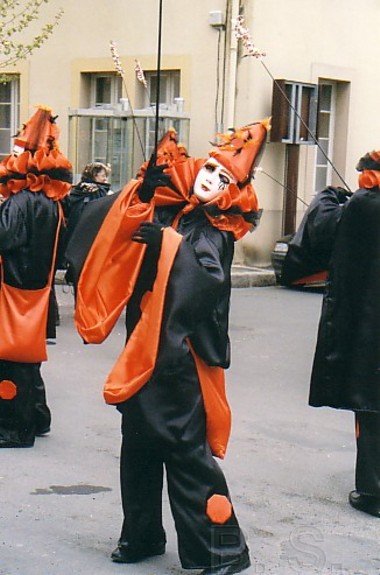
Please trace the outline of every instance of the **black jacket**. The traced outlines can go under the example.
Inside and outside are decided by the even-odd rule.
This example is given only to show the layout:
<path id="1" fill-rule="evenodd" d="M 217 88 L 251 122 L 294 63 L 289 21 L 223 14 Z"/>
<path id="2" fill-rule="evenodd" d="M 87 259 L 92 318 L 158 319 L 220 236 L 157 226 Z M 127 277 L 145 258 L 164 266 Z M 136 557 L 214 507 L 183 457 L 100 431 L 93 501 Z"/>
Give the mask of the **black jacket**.
<path id="1" fill-rule="evenodd" d="M 181 217 L 177 230 L 184 238 L 177 253 L 170 276 L 166 298 L 157 365 L 157 369 L 172 369 L 188 354 L 187 337 L 197 353 L 208 365 L 228 368 L 230 363 L 230 346 L 228 334 L 228 324 L 231 284 L 230 272 L 234 250 L 234 240 L 232 234 L 213 227 L 205 215 L 203 208 L 200 207 Z M 129 337 L 141 314 L 140 303 L 146 290 L 151 289 L 155 278 L 158 253 L 149 248 L 146 253 L 138 281 L 127 308 L 127 332 Z M 170 225 L 179 210 L 178 206 L 155 209 L 155 221 L 163 225 Z"/>
<path id="2" fill-rule="evenodd" d="M 346 409 L 380 412 L 380 189 L 376 187 L 371 189 L 359 189 L 344 207 L 338 229 L 332 257 L 328 286 L 324 297 L 318 335 L 318 339 L 311 380 L 310 406 L 327 406 Z"/>
<path id="3" fill-rule="evenodd" d="M 25 190 L 9 197 L 0 207 L 0 253 L 2 258 L 5 282 L 13 286 L 25 289 L 38 289 L 46 286 L 51 267 L 54 243 L 56 234 L 58 219 L 58 210 L 57 203 L 47 197 L 41 192 L 32 192 Z M 55 337 L 55 320 L 56 308 L 53 294 L 51 294 L 48 322 L 48 337 Z"/>
<path id="4" fill-rule="evenodd" d="M 210 365 L 228 368 L 230 360 L 230 348 L 228 334 L 228 321 L 231 285 L 230 273 L 234 249 L 234 241 L 232 233 L 222 231 L 212 226 L 201 207 L 181 217 L 177 231 L 185 237 L 179 248 L 170 276 L 165 306 L 159 356 L 158 360 L 159 368 L 174 364 L 187 354 L 188 350 L 185 340 L 188 336 L 196 352 Z M 88 206 L 68 246 L 66 253 L 70 274 L 75 285 L 78 281 L 83 264 L 98 231 L 118 194 L 114 194 Z M 159 252 L 149 247 L 146 252 L 137 283 L 128 304 L 127 315 L 127 332 L 129 338 L 141 314 L 140 304 L 144 293 L 152 287 L 156 274 L 156 268 Z M 155 209 L 155 221 L 165 226 L 169 226 L 182 206 L 168 206 Z"/>
<path id="5" fill-rule="evenodd" d="M 83 211 L 88 204 L 93 201 L 105 197 L 108 193 L 110 189 L 110 184 L 106 183 L 102 184 L 85 179 L 73 187 L 65 202 L 65 213 L 67 221 L 66 237 L 65 241 L 67 245 L 72 235 L 73 231 L 77 225 Z M 89 186 L 93 187 L 91 192 Z"/>
<path id="6" fill-rule="evenodd" d="M 25 289 L 39 289 L 46 285 L 51 265 L 52 255 L 58 219 L 57 203 L 47 197 L 41 192 L 32 192 L 25 190 L 9 197 L 0 207 L 0 252 L 3 261 L 5 280 L 8 284 Z"/>

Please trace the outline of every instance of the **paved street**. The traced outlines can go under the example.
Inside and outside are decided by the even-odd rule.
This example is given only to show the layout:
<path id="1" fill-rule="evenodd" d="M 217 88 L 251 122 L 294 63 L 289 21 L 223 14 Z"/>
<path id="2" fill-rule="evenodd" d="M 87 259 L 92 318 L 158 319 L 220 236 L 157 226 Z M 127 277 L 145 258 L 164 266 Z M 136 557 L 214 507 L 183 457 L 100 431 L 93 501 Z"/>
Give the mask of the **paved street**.
<path id="1" fill-rule="evenodd" d="M 296 292 L 274 287 L 233 289 L 231 317 L 232 366 L 228 373 L 228 392 L 233 411 L 233 432 L 226 460 L 221 464 L 228 480 L 236 511 L 248 541 L 253 562 L 246 574 L 305 575 L 374 575 L 380 572 L 379 521 L 354 510 L 347 504 L 347 493 L 354 488 L 355 450 L 352 413 L 307 407 L 308 385 L 321 301 L 321 294 Z M 49 361 L 43 368 L 53 420 L 52 433 L 44 438 L 37 438 L 34 449 L 0 451 L 0 575 L 183 575 L 177 556 L 175 535 L 166 494 L 164 509 L 168 540 L 167 554 L 132 566 L 110 563 L 109 554 L 116 545 L 121 523 L 121 511 L 118 480 L 118 460 L 120 441 L 120 418 L 115 409 L 104 404 L 101 391 L 104 378 L 122 347 L 124 339 L 123 323 L 119 322 L 109 340 L 101 346 L 84 346 L 75 332 L 72 322 L 72 298 L 58 287 L 61 315 L 57 344 L 49 346 Z"/>

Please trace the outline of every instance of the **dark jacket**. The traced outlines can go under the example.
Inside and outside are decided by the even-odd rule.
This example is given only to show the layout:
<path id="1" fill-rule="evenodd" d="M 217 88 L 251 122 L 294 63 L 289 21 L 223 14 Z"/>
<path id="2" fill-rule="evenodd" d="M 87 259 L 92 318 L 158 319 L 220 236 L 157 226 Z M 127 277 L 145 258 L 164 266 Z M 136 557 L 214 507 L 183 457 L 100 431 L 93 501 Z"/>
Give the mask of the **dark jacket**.
<path id="1" fill-rule="evenodd" d="M 88 204 L 93 201 L 105 197 L 108 193 L 110 189 L 110 184 L 106 183 L 103 184 L 97 183 L 87 179 L 83 179 L 80 183 L 73 187 L 65 203 L 65 213 L 67 221 L 66 238 L 66 245 L 67 245 L 72 235 L 73 231 L 77 225 L 83 211 Z M 91 192 L 89 186 L 91 186 Z"/>
<path id="2" fill-rule="evenodd" d="M 341 215 L 342 207 L 352 194 L 344 189 L 330 186 L 316 195 L 308 208 L 296 233 L 290 242 L 281 273 L 281 284 L 290 285 L 295 281 L 300 279 L 328 269 L 335 237 L 336 228 Z"/>
<path id="3" fill-rule="evenodd" d="M 179 248 L 171 273 L 167 291 L 159 353 L 157 363 L 157 369 L 172 369 L 188 354 L 187 337 L 196 352 L 208 365 L 228 368 L 230 361 L 230 346 L 228 334 L 228 324 L 231 284 L 230 273 L 234 248 L 234 240 L 232 234 L 213 227 L 205 215 L 203 208 L 201 207 L 181 217 L 177 231 L 185 237 Z M 127 331 L 129 337 L 141 314 L 140 303 L 145 291 L 152 288 L 156 273 L 156 263 L 158 255 L 150 248 L 146 253 L 138 282 L 127 308 Z M 170 225 L 179 209 L 178 207 L 155 208 L 155 221 L 166 226 Z"/>
<path id="4" fill-rule="evenodd" d="M 380 412 L 380 215 L 380 191 L 377 187 L 370 189 L 359 189 L 344 207 L 334 247 L 327 290 L 324 297 L 311 380 L 310 406 L 327 406 L 346 409 Z"/>
<path id="5" fill-rule="evenodd" d="M 58 214 L 57 203 L 47 197 L 41 192 L 32 192 L 25 190 L 9 197 L 0 207 L 0 252 L 3 264 L 5 282 L 19 288 L 34 290 L 45 287 L 47 283 L 52 261 L 52 255 L 58 220 Z M 48 324 L 54 325 L 54 317 L 49 317 Z M 49 332 L 49 337 L 54 337 L 54 328 Z M 53 314 L 55 310 L 52 304 L 49 308 Z"/>
<path id="6" fill-rule="evenodd" d="M 187 353 L 188 349 L 184 341 L 188 336 L 196 352 L 210 365 L 228 368 L 230 360 L 230 348 L 228 334 L 228 320 L 231 284 L 230 272 L 234 248 L 234 240 L 231 233 L 222 231 L 212 226 L 201 207 L 180 218 L 178 232 L 184 236 L 172 268 L 167 292 L 158 362 L 160 367 L 167 367 L 169 363 L 173 364 Z M 75 285 L 78 281 L 83 264 L 98 231 L 118 194 L 114 194 L 91 204 L 86 211 L 66 251 L 66 258 L 70 265 L 69 270 Z M 127 319 L 127 332 L 129 338 L 141 315 L 141 301 L 145 292 L 152 288 L 156 274 L 157 259 L 159 252 L 148 246 L 136 286 L 128 304 Z M 170 226 L 181 206 L 156 207 L 154 220 L 164 226 Z"/>

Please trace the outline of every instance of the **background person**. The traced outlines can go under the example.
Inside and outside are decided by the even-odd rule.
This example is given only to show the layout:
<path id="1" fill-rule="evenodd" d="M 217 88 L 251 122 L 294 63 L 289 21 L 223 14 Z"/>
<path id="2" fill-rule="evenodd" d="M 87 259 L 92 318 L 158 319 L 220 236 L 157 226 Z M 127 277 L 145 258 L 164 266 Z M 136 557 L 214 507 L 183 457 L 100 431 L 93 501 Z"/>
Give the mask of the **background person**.
<path id="1" fill-rule="evenodd" d="M 93 162 L 86 165 L 82 173 L 80 182 L 71 189 L 70 193 L 65 202 L 66 230 L 66 245 L 67 245 L 84 209 L 88 203 L 104 197 L 112 192 L 108 180 L 111 170 L 110 166 L 99 162 Z"/>

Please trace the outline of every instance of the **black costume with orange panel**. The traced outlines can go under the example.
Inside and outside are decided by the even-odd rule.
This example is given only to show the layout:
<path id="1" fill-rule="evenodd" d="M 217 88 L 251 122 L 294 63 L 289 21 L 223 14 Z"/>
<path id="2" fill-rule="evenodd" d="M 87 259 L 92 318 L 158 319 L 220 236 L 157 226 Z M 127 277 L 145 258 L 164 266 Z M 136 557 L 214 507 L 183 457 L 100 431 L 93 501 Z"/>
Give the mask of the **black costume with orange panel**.
<path id="1" fill-rule="evenodd" d="M 127 343 L 105 384 L 104 394 L 107 402 L 116 405 L 122 416 L 121 484 L 124 520 L 117 557 L 125 558 L 130 562 L 165 552 L 165 536 L 161 513 L 163 472 L 166 468 L 170 504 L 176 526 L 180 559 L 184 568 L 192 569 L 231 564 L 248 554 L 245 541 L 234 514 L 224 476 L 213 456 L 224 457 L 230 430 L 230 412 L 224 390 L 224 370 L 230 363 L 228 320 L 231 283 L 230 276 L 234 241 L 253 227 L 258 214 L 256 194 L 250 184 L 239 187 L 233 183 L 214 201 L 202 205 L 192 193 L 192 184 L 204 160 L 195 160 L 179 153 L 172 133 L 166 143 L 161 142 L 158 163 L 167 163 L 172 187 L 159 187 L 150 203 L 140 201 L 141 178 L 134 180 L 111 199 L 101 200 L 86 210 L 67 251 L 67 259 L 78 266 L 79 257 L 74 247 L 81 230 L 87 229 L 104 201 L 110 205 L 99 231 L 81 270 L 73 272 L 79 279 L 77 290 L 76 321 L 79 332 L 85 341 L 99 343 L 106 337 L 126 303 Z M 163 228 L 161 246 L 147 246 L 131 241 L 132 235 L 143 221 L 153 221 Z M 267 124 L 257 124 L 255 154 L 259 150 L 266 134 Z"/>
<path id="2" fill-rule="evenodd" d="M 0 163 L 0 192 L 6 199 L 0 207 L 0 250 L 4 282 L 25 291 L 26 300 L 30 291 L 39 290 L 46 286 L 51 272 L 54 248 L 60 216 L 59 201 L 69 192 L 71 185 L 71 166 L 66 158 L 59 152 L 56 141 L 59 132 L 49 109 L 39 108 L 15 141 L 21 153 L 17 156 L 12 154 Z M 0 356 L 0 447 L 31 447 L 34 443 L 36 434 L 46 433 L 50 428 L 51 414 L 46 402 L 45 388 L 40 371 L 41 364 L 28 359 L 28 349 L 18 349 L 22 354 L 23 361 L 9 361 Z M 48 318 L 48 325 L 55 321 Z M 53 311 L 55 306 L 49 306 L 49 310 Z M 0 339 L 2 333 L 0 316 Z"/>
<path id="3" fill-rule="evenodd" d="M 357 446 L 356 489 L 359 494 L 376 498 L 378 511 L 380 508 L 380 298 L 380 152 L 374 152 L 363 157 L 358 167 L 362 172 L 359 177 L 360 187 L 343 207 L 336 235 L 330 268 L 329 280 L 323 303 L 312 373 L 309 404 L 316 407 L 324 406 L 355 411 L 356 420 Z"/>

